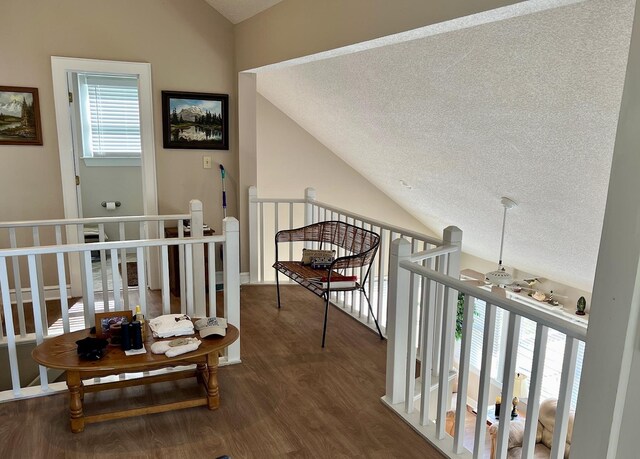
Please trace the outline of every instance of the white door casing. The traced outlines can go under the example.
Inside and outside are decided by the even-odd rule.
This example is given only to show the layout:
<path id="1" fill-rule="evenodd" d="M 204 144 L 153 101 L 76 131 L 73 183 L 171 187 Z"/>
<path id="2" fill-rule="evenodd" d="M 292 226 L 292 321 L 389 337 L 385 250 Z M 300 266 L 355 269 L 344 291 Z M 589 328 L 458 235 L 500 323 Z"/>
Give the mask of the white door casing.
<path id="1" fill-rule="evenodd" d="M 145 215 L 158 215 L 152 95 L 151 74 L 151 65 L 147 63 L 111 61 L 52 56 L 51 60 L 55 110 L 58 139 L 64 210 L 66 219 L 79 218 L 79 205 L 76 194 L 76 189 L 72 131 L 69 109 L 67 78 L 67 72 L 90 72 L 133 75 L 138 76 L 140 112 L 142 155 L 141 161 L 143 206 Z M 70 257 L 70 267 L 71 295 L 78 296 L 82 295 L 79 257 Z M 159 288 L 158 257 L 152 254 L 147 259 L 149 287 L 153 289 Z M 69 227 L 66 234 L 68 243 L 78 243 L 76 232 Z M 150 224 L 148 238 L 157 238 L 157 230 Z"/>

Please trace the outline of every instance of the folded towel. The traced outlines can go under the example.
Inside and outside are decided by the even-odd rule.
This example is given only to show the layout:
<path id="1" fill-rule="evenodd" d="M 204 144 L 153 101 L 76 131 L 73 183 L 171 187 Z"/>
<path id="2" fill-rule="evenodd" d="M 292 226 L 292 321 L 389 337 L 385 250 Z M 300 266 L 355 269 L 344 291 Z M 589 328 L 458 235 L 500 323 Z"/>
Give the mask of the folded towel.
<path id="1" fill-rule="evenodd" d="M 179 346 L 171 347 L 164 353 L 168 357 L 174 357 L 186 353 L 191 352 L 197 349 L 202 342 L 196 338 L 188 338 L 188 343 L 184 345 Z"/>
<path id="2" fill-rule="evenodd" d="M 155 338 L 164 338 L 168 337 L 189 335 L 194 333 L 193 324 L 188 315 L 180 314 L 166 314 L 150 320 L 149 325 Z"/>

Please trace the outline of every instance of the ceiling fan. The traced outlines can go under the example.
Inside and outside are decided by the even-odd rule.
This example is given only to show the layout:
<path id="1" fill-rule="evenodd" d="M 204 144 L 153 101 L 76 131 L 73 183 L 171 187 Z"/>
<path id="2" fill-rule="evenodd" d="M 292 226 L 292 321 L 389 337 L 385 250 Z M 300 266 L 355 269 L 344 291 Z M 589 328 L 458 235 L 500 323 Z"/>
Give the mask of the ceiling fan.
<path id="1" fill-rule="evenodd" d="M 558 305 L 558 301 L 554 297 L 553 291 L 547 294 L 533 287 L 541 280 L 536 277 L 515 281 L 510 273 L 508 273 L 503 265 L 502 255 L 503 251 L 507 211 L 518 205 L 512 199 L 505 197 L 501 197 L 501 203 L 504 208 L 503 217 L 499 259 L 498 266 L 496 270 L 483 274 L 477 271 L 470 269 L 465 269 L 460 272 L 465 277 L 464 281 L 472 283 L 479 286 L 491 285 L 491 292 L 506 297 L 506 288 L 516 293 L 523 291 L 528 291 L 530 296 L 539 301 L 543 301 L 553 305 Z M 554 295 L 560 297 L 567 298 L 560 295 Z M 520 285 L 523 283 L 527 284 L 526 286 Z"/>
<path id="2" fill-rule="evenodd" d="M 513 279 L 510 273 L 505 270 L 502 259 L 507 211 L 517 205 L 512 199 L 505 197 L 501 197 L 501 203 L 504 208 L 503 217 L 501 238 L 499 260 L 498 266 L 496 270 L 483 274 L 473 270 L 467 269 L 460 273 L 469 278 L 468 281 L 476 283 L 476 285 L 481 286 L 488 284 L 492 285 L 492 292 L 505 294 L 503 287 L 513 283 Z"/>

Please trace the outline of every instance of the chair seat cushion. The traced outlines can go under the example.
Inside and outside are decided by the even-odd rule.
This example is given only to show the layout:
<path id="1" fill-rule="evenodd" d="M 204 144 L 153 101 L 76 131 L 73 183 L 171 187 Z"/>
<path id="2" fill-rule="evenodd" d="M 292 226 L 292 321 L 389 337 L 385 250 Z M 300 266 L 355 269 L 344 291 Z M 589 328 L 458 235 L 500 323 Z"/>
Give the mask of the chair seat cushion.
<path id="1" fill-rule="evenodd" d="M 550 455 L 550 449 L 543 444 L 537 443 L 535 446 L 533 459 L 549 459 Z M 516 447 L 508 450 L 507 455 L 507 459 L 520 459 L 522 455 L 522 447 Z"/>

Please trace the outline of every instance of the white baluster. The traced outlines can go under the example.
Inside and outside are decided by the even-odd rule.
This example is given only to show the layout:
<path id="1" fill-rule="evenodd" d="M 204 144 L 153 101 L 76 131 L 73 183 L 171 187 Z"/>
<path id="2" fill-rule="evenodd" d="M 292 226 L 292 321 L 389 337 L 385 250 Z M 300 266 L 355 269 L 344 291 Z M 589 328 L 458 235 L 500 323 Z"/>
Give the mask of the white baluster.
<path id="1" fill-rule="evenodd" d="M 95 301 L 93 279 L 91 273 L 91 255 L 90 250 L 82 251 L 83 261 L 84 259 L 83 267 L 85 282 L 84 295 L 85 301 L 83 306 L 83 310 L 85 321 L 85 326 L 90 327 L 95 326 Z"/>
<path id="2" fill-rule="evenodd" d="M 438 439 L 443 439 L 445 434 L 445 428 L 446 412 L 450 407 L 452 394 L 449 389 L 449 371 L 452 366 L 451 357 L 449 350 L 453 347 L 455 338 L 455 315 L 456 311 L 451 301 L 452 297 L 457 297 L 457 292 L 446 285 L 444 291 L 442 340 L 440 351 L 440 368 L 438 390 L 438 410 L 436 420 L 436 435 Z"/>
<path id="3" fill-rule="evenodd" d="M 70 331 L 69 311 L 68 294 L 66 282 L 66 275 L 64 257 L 62 253 L 56 254 L 57 262 L 58 281 L 60 298 L 60 305 L 63 324 L 63 329 L 64 333 L 69 333 Z"/>
<path id="4" fill-rule="evenodd" d="M 139 303 L 143 315 L 147 316 L 146 299 L 146 275 L 144 249 L 143 247 L 136 247 L 138 283 Z"/>
<path id="5" fill-rule="evenodd" d="M 579 340 L 567 336 L 566 339 L 564 356 L 557 408 L 550 459 L 560 459 L 564 458 L 565 448 L 568 429 L 569 415 L 572 389 L 574 382 Z"/>
<path id="6" fill-rule="evenodd" d="M 189 287 L 193 289 L 194 295 L 194 314 L 198 317 L 206 317 L 206 311 L 204 253 L 204 246 L 201 242 L 192 246 L 193 254 L 193 283 Z M 202 203 L 198 200 L 190 200 L 191 226 L 191 236 L 194 238 L 203 238 L 203 208 Z"/>
<path id="7" fill-rule="evenodd" d="M 122 302 L 120 294 L 120 276 L 118 272 L 118 249 L 110 249 L 111 267 L 111 271 L 113 288 L 114 310 L 117 311 L 123 311 Z"/>
<path id="8" fill-rule="evenodd" d="M 424 345 L 422 349 L 421 370 L 422 385 L 420 415 L 420 424 L 424 426 L 429 424 L 430 414 L 430 396 L 432 376 L 433 359 L 433 355 L 430 344 L 433 343 L 434 338 L 435 318 L 435 295 L 436 289 L 435 282 L 426 279 L 425 288 L 425 293 L 423 297 L 421 319 L 422 325 L 423 343 L 429 343 Z"/>
<path id="9" fill-rule="evenodd" d="M 264 282 L 265 278 L 264 273 L 264 267 L 265 263 L 264 256 L 265 237 L 264 220 L 264 203 L 261 202 L 259 206 L 260 213 L 259 222 L 259 234 L 260 248 L 259 255 L 260 281 Z"/>
<path id="10" fill-rule="evenodd" d="M 408 319 L 406 363 L 405 402 L 405 409 L 406 413 L 412 413 L 414 409 L 415 377 L 416 365 L 416 333 L 417 307 L 416 303 L 417 293 L 417 276 L 411 272 L 409 286 Z"/>
<path id="11" fill-rule="evenodd" d="M 404 401 L 406 377 L 407 334 L 409 325 L 409 278 L 409 272 L 399 266 L 400 262 L 408 260 L 410 256 L 410 245 L 405 239 L 398 239 L 391 242 L 388 300 L 388 309 L 387 332 L 388 340 L 387 347 L 386 398 L 392 404 L 397 404 Z"/>
<path id="12" fill-rule="evenodd" d="M 38 291 L 41 301 L 40 305 L 41 309 L 41 315 L 44 334 L 46 337 L 48 334 L 48 321 L 46 311 L 46 299 L 44 291 L 44 285 L 41 254 L 36 256 L 37 282 L 37 287 Z M 40 236 L 39 229 L 36 225 L 32 228 L 33 234 L 33 246 L 38 247 L 40 246 Z"/>
<path id="13" fill-rule="evenodd" d="M 186 276 L 185 283 L 187 284 L 186 293 L 186 314 L 190 315 L 190 316 L 194 315 L 194 308 L 193 281 L 193 273 L 192 250 L 193 246 L 190 242 L 189 244 L 185 245 L 185 266 Z"/>
<path id="14" fill-rule="evenodd" d="M 543 377 L 544 364 L 546 355 L 547 342 L 549 329 L 541 324 L 537 324 L 530 384 L 527 403 L 527 413 L 525 421 L 525 434 L 524 432 L 522 455 L 523 459 L 533 459 L 536 440 L 541 390 Z"/>
<path id="15" fill-rule="evenodd" d="M 186 268 L 185 253 L 186 247 L 182 244 L 178 244 L 179 264 L 180 293 L 181 307 L 181 313 L 185 314 L 187 310 L 186 287 Z M 183 220 L 178 220 L 178 238 L 183 240 L 184 236 L 184 225 Z"/>
<path id="16" fill-rule="evenodd" d="M 294 227 L 294 216 L 293 214 L 294 210 L 293 203 L 289 203 L 289 224 L 288 229 L 293 229 Z M 293 260 L 293 248 L 294 244 L 288 244 L 289 246 L 289 260 Z"/>
<path id="17" fill-rule="evenodd" d="M 249 244 L 250 266 L 250 282 L 255 283 L 259 282 L 259 260 L 258 247 L 259 243 L 258 238 L 259 237 L 258 230 L 259 215 L 258 214 L 258 206 L 255 201 L 257 198 L 257 189 L 254 185 L 249 188 Z"/>
<path id="18" fill-rule="evenodd" d="M 169 275 L 168 248 L 168 245 L 163 244 L 161 248 L 161 259 L 162 269 L 161 273 L 162 279 L 162 314 L 170 314 L 170 298 Z"/>
<path id="19" fill-rule="evenodd" d="M 521 322 L 521 317 L 514 312 L 510 312 L 509 317 L 504 368 L 502 382 L 502 386 L 503 404 L 506 408 L 499 425 L 497 447 L 500 457 L 506 457 L 507 453 L 508 441 L 510 428 L 509 427 L 511 420 L 509 415 L 507 415 L 509 404 L 513 398 L 514 380 L 516 371 L 516 363 Z"/>
<path id="20" fill-rule="evenodd" d="M 239 258 L 239 222 L 234 218 L 228 217 L 223 220 L 223 232 L 225 239 L 225 255 L 223 260 L 224 294 L 224 302 L 225 316 L 230 323 L 240 330 L 240 279 L 239 275 L 240 271 Z M 227 348 L 227 357 L 229 362 L 240 362 L 240 338 Z"/>
<path id="21" fill-rule="evenodd" d="M 110 310 L 110 306 L 108 284 L 107 269 L 106 254 L 106 250 L 102 249 L 99 251 L 100 255 L 100 267 L 102 286 L 102 296 L 104 307 L 104 311 L 107 312 Z M 101 223 L 98 225 L 99 229 L 99 242 L 102 243 L 106 240 L 105 234 L 104 225 L 105 224 Z"/>
<path id="22" fill-rule="evenodd" d="M 6 339 L 9 362 L 13 392 L 14 396 L 19 396 L 21 392 L 19 373 L 19 368 L 15 335 L 8 278 L 7 272 L 6 261 L 5 257 L 0 257 L 0 292 L 2 296 L 3 311 L 6 330 Z"/>
<path id="23" fill-rule="evenodd" d="M 384 299 L 385 301 L 384 288 L 386 269 L 384 258 L 388 245 L 389 232 L 381 228 L 380 235 L 380 240 L 378 254 L 378 274 L 377 278 L 378 282 L 377 309 L 377 317 L 379 321 L 382 317 L 388 327 L 389 320 L 388 316 L 389 316 L 388 312 L 385 308 Z M 371 296 L 369 300 L 373 301 L 373 296 Z"/>
<path id="24" fill-rule="evenodd" d="M 314 223 L 313 213 L 313 209 L 314 205 L 313 203 L 316 199 L 317 194 L 315 188 L 305 188 L 305 207 L 304 216 L 305 214 L 304 227 Z M 314 221 L 318 221 L 317 217 Z"/>
<path id="25" fill-rule="evenodd" d="M 459 455 L 464 451 L 465 423 L 467 395 L 469 382 L 469 374 L 472 336 L 474 317 L 473 311 L 474 309 L 474 301 L 470 295 L 466 293 L 464 301 L 461 347 L 458 377 L 458 385 L 456 409 L 454 445 L 454 452 Z"/>
<path id="26" fill-rule="evenodd" d="M 481 370 L 480 373 L 480 384 L 478 394 L 478 398 L 477 413 L 481 420 L 486 416 L 489 404 L 488 402 L 490 383 L 492 359 L 492 354 L 494 342 L 495 328 L 496 308 L 493 304 L 486 303 L 483 341 Z M 485 441 L 487 427 L 485 422 L 476 422 L 474 445 L 483 445 Z M 483 448 L 474 448 L 473 455 L 474 459 L 481 458 L 483 454 Z"/>
<path id="27" fill-rule="evenodd" d="M 120 267 L 122 283 L 123 303 L 125 311 L 131 309 L 129 301 L 128 269 L 127 260 L 127 249 L 120 249 Z M 124 222 L 119 222 L 119 237 L 120 241 L 126 241 L 126 231 Z"/>
<path id="28" fill-rule="evenodd" d="M 20 335 L 24 338 L 26 335 L 26 327 L 24 311 L 24 306 L 21 281 L 19 258 L 17 257 L 12 257 L 11 261 L 13 270 L 16 305 L 20 331 Z M 16 230 L 13 227 L 9 229 L 10 243 L 11 248 L 17 248 Z"/>
<path id="29" fill-rule="evenodd" d="M 30 284 L 32 295 L 32 307 L 36 337 L 36 343 L 41 344 L 44 340 L 44 336 L 45 330 L 43 326 L 40 291 L 38 287 L 38 277 L 37 260 L 36 255 L 30 254 L 32 255 L 28 255 L 28 264 L 29 268 Z M 43 392 L 48 391 L 48 378 L 46 368 L 39 364 L 40 385 Z"/>
<path id="30" fill-rule="evenodd" d="M 217 315 L 216 306 L 217 308 L 216 297 L 216 262 L 215 249 L 216 245 L 215 242 L 208 242 L 208 275 L 209 297 L 209 310 L 208 317 L 216 317 Z"/>

